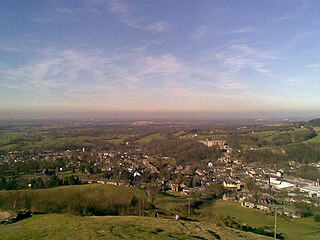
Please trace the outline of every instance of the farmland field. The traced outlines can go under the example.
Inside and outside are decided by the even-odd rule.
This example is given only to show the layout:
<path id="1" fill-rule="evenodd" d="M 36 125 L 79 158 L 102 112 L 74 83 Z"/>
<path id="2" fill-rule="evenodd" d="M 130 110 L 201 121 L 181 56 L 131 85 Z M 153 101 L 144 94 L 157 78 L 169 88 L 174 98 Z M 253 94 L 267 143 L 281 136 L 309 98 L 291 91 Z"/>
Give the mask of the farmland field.
<path id="1" fill-rule="evenodd" d="M 144 137 L 138 140 L 138 142 L 143 143 L 147 143 L 153 140 L 158 139 L 164 139 L 166 138 L 159 133 L 153 133 L 155 134 L 151 134 Z"/>

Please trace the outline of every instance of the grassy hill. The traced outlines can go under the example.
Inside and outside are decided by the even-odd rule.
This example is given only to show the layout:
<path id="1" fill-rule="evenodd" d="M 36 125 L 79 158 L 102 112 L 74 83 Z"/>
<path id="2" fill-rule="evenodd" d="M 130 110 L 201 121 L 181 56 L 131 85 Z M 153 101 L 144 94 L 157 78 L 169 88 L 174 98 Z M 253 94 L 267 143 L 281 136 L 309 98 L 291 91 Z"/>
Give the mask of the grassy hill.
<path id="1" fill-rule="evenodd" d="M 26 209 L 35 213 L 67 213 L 85 215 L 122 215 L 133 214 L 139 211 L 140 208 L 148 209 L 150 206 L 146 192 L 138 189 L 125 186 L 120 186 L 96 184 L 90 185 L 66 186 L 47 189 L 29 189 L 14 191 L 8 191 L 4 190 L 0 191 L 0 209 L 9 210 L 7 209 L 18 211 Z"/>
<path id="2" fill-rule="evenodd" d="M 147 192 L 134 188 L 119 186 L 93 184 L 87 185 L 60 187 L 49 189 L 10 191 L 0 191 L 0 209 L 7 210 L 19 210 L 26 209 L 43 214 L 39 215 L 35 214 L 31 217 L 12 224 L 0 224 L 0 239 L 268 239 L 268 237 L 256 234 L 258 232 L 262 234 L 268 233 L 272 235 L 274 220 L 273 216 L 254 209 L 240 207 L 237 203 L 222 201 L 208 201 L 196 209 L 192 209 L 191 221 L 174 221 L 174 215 L 178 213 L 183 219 L 187 219 L 188 197 L 176 193 L 156 194 L 155 204 L 160 214 L 159 218 L 152 217 L 152 207 L 148 206 L 149 199 Z M 289 219 L 278 217 L 278 232 L 287 239 L 319 239 L 320 225 L 313 218 Z M 223 224 L 221 220 L 229 216 L 237 221 L 241 226 L 245 225 L 253 229 L 246 232 L 233 228 L 221 227 L 230 225 Z M 146 217 L 136 217 L 140 213 Z M 61 213 L 59 214 L 47 214 L 49 213 Z M 141 213 L 141 208 L 145 208 Z M 135 201 L 132 201 L 134 195 Z"/>
<path id="3" fill-rule="evenodd" d="M 243 232 L 227 228 L 218 227 L 213 224 L 206 224 L 198 222 L 175 221 L 174 219 L 126 216 L 118 217 L 82 217 L 78 216 L 50 214 L 51 215 L 37 215 L 11 225 L 0 225 L 0 238 L 4 240 L 8 239 L 12 240 L 17 239 L 92 239 L 148 239 L 258 239 L 271 239 L 261 236 Z"/>
<path id="4" fill-rule="evenodd" d="M 225 217 L 229 215 L 233 217 L 243 224 L 243 223 L 261 230 L 272 232 L 274 227 L 274 215 L 268 215 L 258 210 L 254 209 L 250 209 L 242 207 L 237 203 L 220 200 L 202 209 L 201 210 L 203 221 L 212 219 L 218 216 L 222 216 Z M 306 240 L 310 239 L 319 239 L 320 227 L 320 223 L 316 222 L 313 218 L 289 219 L 286 219 L 282 217 L 278 217 L 277 222 L 277 233 L 283 233 L 285 239 L 294 239 L 298 240 L 302 239 Z"/>
<path id="5" fill-rule="evenodd" d="M 317 119 L 313 119 L 309 121 L 309 123 L 315 126 L 320 126 L 320 118 L 315 118 Z"/>

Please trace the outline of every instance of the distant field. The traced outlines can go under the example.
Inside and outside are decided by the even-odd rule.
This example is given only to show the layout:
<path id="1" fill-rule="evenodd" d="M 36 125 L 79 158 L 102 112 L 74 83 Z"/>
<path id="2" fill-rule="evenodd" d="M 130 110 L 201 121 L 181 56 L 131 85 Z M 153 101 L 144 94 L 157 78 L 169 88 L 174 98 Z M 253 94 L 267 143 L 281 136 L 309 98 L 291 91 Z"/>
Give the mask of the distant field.
<path id="1" fill-rule="evenodd" d="M 209 135 L 201 135 L 197 136 L 197 139 L 202 140 L 208 139 L 215 140 L 224 140 L 226 139 L 226 135 L 224 134 L 211 134 Z"/>
<path id="2" fill-rule="evenodd" d="M 258 210 L 241 207 L 238 203 L 228 202 L 220 200 L 201 210 L 204 215 L 207 215 L 209 219 L 215 216 L 227 216 L 229 215 L 241 221 L 241 223 L 246 223 L 247 225 L 262 229 L 267 230 L 273 231 L 274 223 L 274 215 L 268 215 Z M 320 224 L 318 223 L 312 218 L 293 219 L 287 220 L 281 217 L 278 217 L 278 222 L 277 226 L 278 232 L 284 233 L 285 238 L 288 239 L 306 240 L 309 239 L 319 239 L 320 228 Z"/>
<path id="3" fill-rule="evenodd" d="M 151 134 L 144 137 L 136 141 L 142 143 L 147 143 L 153 140 L 158 139 L 165 139 L 165 137 L 159 133 L 153 133 L 155 134 Z"/>
<path id="4" fill-rule="evenodd" d="M 256 147 L 271 147 L 288 146 L 299 143 L 320 143 L 319 129 L 317 130 L 319 135 L 308 140 L 303 140 L 308 138 L 308 134 L 310 134 L 310 130 L 303 128 L 298 127 L 292 128 L 294 127 L 284 130 L 283 129 L 275 130 L 270 130 L 255 131 L 247 133 L 239 134 L 240 138 L 241 146 L 245 148 Z"/>
<path id="5" fill-rule="evenodd" d="M 72 136 L 67 133 L 61 132 L 59 136 L 53 134 L 45 131 L 35 130 L 34 135 L 30 134 L 30 130 L 27 131 L 4 131 L 0 132 L 0 150 L 5 152 L 17 150 L 28 150 L 32 149 L 41 150 L 62 149 L 86 147 L 90 147 L 94 146 L 96 142 L 104 141 L 115 144 L 119 144 L 123 142 L 125 138 L 131 136 L 127 134 L 101 134 L 100 136 L 80 135 L 86 132 L 80 132 Z"/>
<path id="6" fill-rule="evenodd" d="M 34 130 L 38 135 L 30 135 L 30 130 L 26 131 L 4 131 L 0 132 L 0 151 L 7 152 L 17 150 L 28 150 L 32 149 L 41 150 L 62 149 L 86 147 L 93 147 L 97 141 L 98 142 L 105 141 L 114 144 L 119 144 L 123 143 L 125 139 L 131 136 L 130 134 L 102 134 L 98 136 L 82 135 L 86 132 L 80 132 L 70 136 L 67 132 L 59 132 L 60 135 L 57 136 L 52 133 L 38 130 Z M 165 139 L 160 133 L 155 133 L 142 138 L 136 142 L 147 143 L 155 139 Z"/>
<path id="7" fill-rule="evenodd" d="M 46 150 L 54 148 L 62 148 L 66 146 L 78 145 L 87 146 L 93 143 L 91 142 L 100 138 L 97 137 L 75 136 L 74 137 L 70 136 L 60 137 L 49 136 L 45 133 L 38 134 L 37 136 L 31 136 L 26 132 L 5 132 L 0 134 L 0 150 L 4 151 L 21 150 L 40 149 Z"/>
<path id="8" fill-rule="evenodd" d="M 106 141 L 110 143 L 116 144 L 120 144 L 123 143 L 124 139 L 123 138 L 117 139 L 118 138 L 114 139 L 107 139 Z"/>
<path id="9" fill-rule="evenodd" d="M 253 134 L 251 133 L 249 133 L 253 136 L 258 136 L 265 140 L 271 140 L 271 137 L 277 133 L 277 131 L 262 131 L 258 132 L 254 132 Z"/>
<path id="10" fill-rule="evenodd" d="M 26 134 L 24 132 L 8 131 L 4 131 L 0 132 L 0 145 L 9 144 L 9 143 L 12 139 L 24 137 Z"/>
<path id="11" fill-rule="evenodd" d="M 176 221 L 172 219 L 127 216 L 123 217 L 82 217 L 78 216 L 50 214 L 51 215 L 36 215 L 16 223 L 8 225 L 0 225 L 0 237 L 2 240 L 41 239 L 139 239 L 143 240 L 156 239 L 228 239 L 271 239 L 261 236 L 226 228 L 218 227 L 213 224 L 207 224 L 198 222 Z"/>

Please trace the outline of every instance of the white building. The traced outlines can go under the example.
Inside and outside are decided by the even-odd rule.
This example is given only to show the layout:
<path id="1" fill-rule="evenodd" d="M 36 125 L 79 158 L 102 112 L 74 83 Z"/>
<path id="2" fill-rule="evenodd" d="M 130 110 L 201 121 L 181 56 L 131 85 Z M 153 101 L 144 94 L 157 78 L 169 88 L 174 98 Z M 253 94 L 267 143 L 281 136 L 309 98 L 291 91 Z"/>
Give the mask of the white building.
<path id="1" fill-rule="evenodd" d="M 275 187 L 275 188 L 280 190 L 288 188 L 292 188 L 296 186 L 295 185 L 289 182 L 283 181 L 284 180 L 279 180 L 276 178 L 270 178 L 270 184 Z"/>
<path id="2" fill-rule="evenodd" d="M 317 195 L 315 196 L 320 197 L 320 186 L 304 186 L 306 187 L 302 187 L 301 186 L 300 191 L 305 192 L 306 192 L 310 195 L 309 196 Z"/>

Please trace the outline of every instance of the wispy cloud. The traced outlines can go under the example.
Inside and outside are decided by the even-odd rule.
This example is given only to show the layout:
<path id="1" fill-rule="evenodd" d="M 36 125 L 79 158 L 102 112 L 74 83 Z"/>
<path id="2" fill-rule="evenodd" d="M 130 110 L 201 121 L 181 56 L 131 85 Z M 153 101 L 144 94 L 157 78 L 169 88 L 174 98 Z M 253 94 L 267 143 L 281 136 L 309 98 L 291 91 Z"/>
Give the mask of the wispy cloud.
<path id="1" fill-rule="evenodd" d="M 102 50 L 80 51 L 66 49 L 61 51 L 53 50 L 47 50 L 24 66 L 18 67 L 12 67 L 5 65 L 0 65 L 0 73 L 3 88 L 27 93 L 30 97 L 27 101 L 36 103 L 40 101 L 53 102 L 57 101 L 78 102 L 82 104 L 97 102 L 112 103 L 113 108 L 118 109 L 126 105 L 145 105 L 145 109 L 157 103 L 158 108 L 169 108 L 169 102 L 172 109 L 178 107 L 187 109 L 191 106 L 195 107 L 197 103 L 219 97 L 224 98 L 232 98 L 234 92 L 229 90 L 241 90 L 243 95 L 246 89 L 251 89 L 247 84 L 239 82 L 232 78 L 214 71 L 195 66 L 180 59 L 175 55 L 171 53 L 152 55 L 147 50 L 135 51 L 124 51 L 120 49 L 111 51 L 106 54 Z M 226 90 L 226 92 L 215 93 L 215 89 Z"/>
<path id="2" fill-rule="evenodd" d="M 172 81 L 177 78 L 177 75 L 183 76 L 182 72 L 186 71 L 182 63 L 172 54 L 167 54 L 156 56 L 150 56 L 145 53 L 115 51 L 109 52 L 107 58 L 105 54 L 98 51 L 90 51 L 90 52 L 70 50 L 54 51 L 52 50 L 45 53 L 43 57 L 24 66 L 20 67 L 10 67 L 6 65 L 1 66 L 0 73 L 5 87 L 17 89 L 17 85 L 21 90 L 34 91 L 40 91 L 55 95 L 57 90 L 61 90 L 66 93 L 71 93 L 80 86 L 87 86 L 87 89 L 100 89 L 112 91 L 114 90 L 119 91 L 137 88 L 137 83 L 143 86 L 143 82 L 156 80 L 165 84 L 168 83 L 167 77 Z"/>
<path id="3" fill-rule="evenodd" d="M 108 4 L 110 5 L 110 11 L 116 13 L 121 14 L 123 16 L 128 16 L 132 14 L 132 10 L 130 8 L 128 4 L 121 0 L 117 1 L 113 0 L 109 1 L 108 0 Z"/>
<path id="4" fill-rule="evenodd" d="M 217 31 L 214 33 L 220 35 L 237 34 L 258 32 L 261 32 L 261 29 L 257 29 L 256 27 L 251 26 L 248 26 L 244 27 L 233 29 L 228 30 L 224 31 Z"/>
<path id="5" fill-rule="evenodd" d="M 203 26 L 198 27 L 192 34 L 190 38 L 192 40 L 196 40 L 198 41 L 202 39 L 207 36 L 208 32 L 208 30 L 207 26 L 203 25 Z"/>
<path id="6" fill-rule="evenodd" d="M 230 30 L 225 32 L 225 34 L 233 34 L 246 33 L 250 33 L 259 31 L 254 27 L 250 26 L 247 27 L 244 27 L 237 29 Z"/>
<path id="7" fill-rule="evenodd" d="M 236 29 L 227 30 L 219 31 L 221 30 L 209 31 L 208 25 L 203 25 L 201 26 L 200 26 L 194 30 L 190 37 L 191 40 L 194 40 L 199 41 L 209 36 L 210 35 L 225 35 L 238 34 L 236 35 L 243 34 L 256 32 L 260 32 L 262 30 L 259 30 L 252 26 L 249 26 Z"/>
<path id="8" fill-rule="evenodd" d="M 271 71 L 264 67 L 263 62 L 267 59 L 273 59 L 276 57 L 271 53 L 255 48 L 250 47 L 242 44 L 233 44 L 219 49 L 215 49 L 207 51 L 202 54 L 202 61 L 208 61 L 213 60 L 223 68 L 226 72 L 231 73 L 237 73 L 241 70 L 245 68 L 250 68 L 256 71 L 267 75 Z"/>
<path id="9" fill-rule="evenodd" d="M 168 22 L 164 21 L 160 21 L 153 23 L 147 26 L 146 27 L 147 30 L 154 31 L 161 33 L 170 31 L 171 27 L 171 26 Z"/>
<path id="10" fill-rule="evenodd" d="M 289 13 L 287 13 L 281 16 L 274 18 L 273 21 L 275 22 L 290 21 L 298 19 L 303 16 L 305 12 L 309 10 L 312 6 L 312 1 L 305 0 L 301 0 L 303 1 L 300 1 L 294 10 Z"/>
<path id="11" fill-rule="evenodd" d="M 285 14 L 287 15 L 283 15 L 272 20 L 276 22 L 287 21 L 295 19 L 299 16 L 295 14 Z"/>
<path id="12" fill-rule="evenodd" d="M 319 68 L 320 70 L 320 63 L 315 63 L 317 64 L 311 64 L 307 65 L 307 67 L 312 68 Z"/>
<path id="13" fill-rule="evenodd" d="M 308 41 L 316 39 L 320 36 L 320 32 L 319 30 L 315 30 L 313 31 L 304 31 L 297 34 L 293 36 L 286 41 L 284 46 L 282 49 L 282 50 L 286 49 L 295 48 L 300 45 L 303 44 Z"/>
<path id="14" fill-rule="evenodd" d="M 127 26 L 133 28 L 139 29 L 141 30 L 152 31 L 160 33 L 168 32 L 168 31 L 172 30 L 172 26 L 169 22 L 162 20 L 150 23 L 147 23 L 142 19 L 138 17 L 136 12 L 128 3 L 123 0 L 110 0 L 112 1 L 108 1 L 110 11 L 118 16 L 121 22 Z"/>
<path id="15" fill-rule="evenodd" d="M 23 66 L 19 67 L 0 65 L 0 72 L 2 91 L 6 89 L 17 92 L 22 96 L 24 92 L 28 97 L 25 101 L 30 107 L 39 108 L 39 102 L 44 103 L 51 108 L 78 109 L 89 108 L 93 110 L 126 110 L 138 108 L 140 110 L 168 111 L 181 110 L 234 110 L 235 103 L 246 105 L 241 110 L 249 110 L 254 108 L 258 101 L 275 101 L 270 95 L 260 96 L 252 84 L 239 77 L 237 73 L 243 68 L 250 67 L 261 72 L 267 71 L 263 64 L 263 59 L 272 57 L 271 53 L 243 45 L 230 45 L 206 56 L 207 63 L 213 63 L 214 67 L 205 67 L 197 62 L 186 62 L 173 53 L 168 53 L 156 55 L 150 53 L 147 47 L 138 51 L 134 49 L 109 49 L 108 54 L 99 49 L 93 50 L 47 50 Z M 292 79 L 291 84 L 295 85 L 299 84 L 299 79 Z M 253 61 L 256 56 L 261 62 Z"/>

